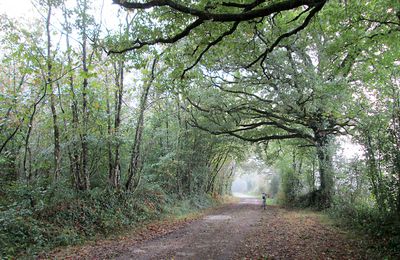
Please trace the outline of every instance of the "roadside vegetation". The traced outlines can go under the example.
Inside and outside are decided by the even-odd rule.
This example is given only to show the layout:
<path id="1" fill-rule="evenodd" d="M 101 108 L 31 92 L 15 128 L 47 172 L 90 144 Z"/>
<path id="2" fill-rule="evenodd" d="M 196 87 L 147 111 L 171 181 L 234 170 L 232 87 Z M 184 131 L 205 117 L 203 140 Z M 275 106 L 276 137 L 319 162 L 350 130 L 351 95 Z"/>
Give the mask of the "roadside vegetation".
<path id="1" fill-rule="evenodd" d="M 43 194 L 32 195 L 31 191 L 24 190 L 18 195 L 14 190 L 13 194 L 19 203 L 14 203 L 1 212 L 1 224 L 0 235 L 2 247 L 1 255 L 6 258 L 11 256 L 26 257 L 32 257 L 44 251 L 48 251 L 56 247 L 71 245 L 78 245 L 90 240 L 104 239 L 110 236 L 115 236 L 119 233 L 123 234 L 130 230 L 139 229 L 151 221 L 174 217 L 183 217 L 212 206 L 219 204 L 220 200 L 205 194 L 200 194 L 185 198 L 178 198 L 166 194 L 158 188 L 149 189 L 149 187 L 135 191 L 135 195 L 116 192 L 107 190 L 95 189 L 88 193 L 80 194 L 68 189 L 52 187 Z M 29 203 L 32 199 L 37 200 L 38 204 L 33 206 Z"/>

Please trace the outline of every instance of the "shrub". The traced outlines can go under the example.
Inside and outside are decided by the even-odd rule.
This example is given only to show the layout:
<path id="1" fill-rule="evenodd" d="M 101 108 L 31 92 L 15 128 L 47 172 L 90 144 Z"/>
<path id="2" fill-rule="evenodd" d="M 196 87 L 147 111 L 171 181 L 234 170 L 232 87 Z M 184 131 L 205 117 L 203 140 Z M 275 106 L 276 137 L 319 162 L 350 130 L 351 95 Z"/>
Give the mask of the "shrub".
<path id="1" fill-rule="evenodd" d="M 211 206 L 214 202 L 211 196 L 204 194 L 198 194 L 182 199 L 176 195 L 166 195 L 158 185 L 145 182 L 132 193 L 95 188 L 87 192 L 76 192 L 60 180 L 60 185 L 53 185 L 44 179 L 27 187 L 26 183 L 13 183 L 7 192 L 17 203 L 7 205 L 0 208 L 0 258 L 11 258 L 17 256 L 33 256 L 38 252 L 60 246 L 79 244 L 86 240 L 95 238 L 97 236 L 106 236 L 150 220 L 159 218 L 164 214 L 172 214 L 181 215 L 199 209 Z"/>
<path id="2" fill-rule="evenodd" d="M 400 221 L 399 216 L 395 213 L 381 210 L 373 204 L 368 201 L 359 201 L 350 203 L 350 201 L 336 197 L 332 206 L 328 211 L 331 216 L 338 220 L 349 228 L 369 234 L 372 239 L 376 242 L 375 247 L 375 251 L 385 252 L 390 255 L 396 256 L 400 256 Z"/>

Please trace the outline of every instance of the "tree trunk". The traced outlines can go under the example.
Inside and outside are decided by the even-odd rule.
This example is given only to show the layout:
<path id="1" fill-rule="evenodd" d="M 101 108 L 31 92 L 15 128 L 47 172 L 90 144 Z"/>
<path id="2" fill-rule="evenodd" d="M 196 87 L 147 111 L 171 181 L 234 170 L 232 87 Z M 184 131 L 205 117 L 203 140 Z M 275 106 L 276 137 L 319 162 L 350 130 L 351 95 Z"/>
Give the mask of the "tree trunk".
<path id="1" fill-rule="evenodd" d="M 326 208 L 330 206 L 332 198 L 333 184 L 333 174 L 332 155 L 329 146 L 329 136 L 317 136 L 316 141 L 316 147 L 319 166 L 320 187 L 317 193 L 316 201 L 314 201 L 319 208 Z"/>
<path id="2" fill-rule="evenodd" d="M 80 188 L 83 190 L 90 190 L 90 182 L 88 164 L 88 135 L 87 137 L 89 116 L 88 107 L 88 80 L 87 73 L 88 75 L 87 58 L 87 13 L 87 0 L 83 0 L 83 4 L 81 17 L 82 19 L 82 67 L 84 74 L 82 89 L 82 123 L 83 129 L 81 137 L 82 155 L 81 180 L 82 184 Z"/>
<path id="3" fill-rule="evenodd" d="M 52 71 L 52 67 L 51 38 L 50 23 L 52 8 L 52 4 L 49 0 L 47 3 L 48 7 L 48 10 L 46 22 L 47 44 L 47 76 L 46 85 L 50 90 L 50 103 L 52 115 L 53 123 L 54 147 L 54 162 L 55 166 L 54 173 L 54 179 L 56 182 L 60 175 L 61 167 L 61 157 L 60 136 L 59 129 L 57 121 L 57 114 L 55 106 L 56 101 L 55 100 L 55 96 L 53 86 L 54 86 L 52 76 L 53 78 Z"/>
<path id="4" fill-rule="evenodd" d="M 224 154 L 220 154 L 218 155 L 216 160 L 214 161 L 215 165 L 211 170 L 210 175 L 211 173 L 211 178 L 208 184 L 207 191 L 207 193 L 213 193 L 215 189 L 215 186 L 216 178 L 226 161 L 228 157 L 228 153 L 227 152 Z"/>
<path id="5" fill-rule="evenodd" d="M 386 204 L 382 195 L 381 194 L 380 189 L 382 181 L 382 180 L 379 167 L 377 161 L 376 163 L 376 158 L 371 138 L 368 132 L 366 134 L 366 139 L 367 143 L 365 147 L 366 148 L 367 166 L 367 173 L 372 186 L 372 193 L 375 197 L 375 199 L 377 203 L 378 208 L 382 211 L 386 210 Z"/>
<path id="6" fill-rule="evenodd" d="M 124 60 L 120 60 L 114 65 L 115 77 L 115 83 L 117 88 L 115 94 L 115 113 L 114 128 L 114 132 L 117 138 L 117 141 L 115 149 L 115 157 L 113 165 L 113 170 L 111 176 L 110 182 L 114 188 L 118 189 L 120 185 L 121 174 L 120 151 L 120 139 L 118 135 L 121 122 L 121 113 L 123 94 L 124 69 Z"/>
<path id="7" fill-rule="evenodd" d="M 26 167 L 28 153 L 30 149 L 29 146 L 29 142 L 33 125 L 34 117 L 36 113 L 38 104 L 42 101 L 46 94 L 46 86 L 44 92 L 44 93 L 33 105 L 33 109 L 30 118 L 29 117 L 28 129 L 27 133 L 25 137 L 25 147 L 23 163 L 23 175 L 27 177 L 27 181 L 30 182 L 31 180 L 31 171 L 29 172 L 27 176 L 26 176 L 27 166 Z"/>
<path id="8" fill-rule="evenodd" d="M 392 129 L 391 133 L 393 140 L 394 145 L 393 154 L 394 176 L 392 177 L 397 178 L 397 197 L 396 199 L 397 203 L 396 207 L 397 215 L 400 219 L 400 93 L 398 89 L 398 85 L 393 84 L 392 86 L 393 95 L 392 102 L 393 106 L 392 111 Z M 397 172 L 397 177 L 396 174 Z"/>
<path id="9" fill-rule="evenodd" d="M 112 146 L 112 140 L 111 140 L 113 135 L 112 132 L 111 114 L 110 99 L 110 94 L 108 81 L 107 79 L 106 86 L 106 102 L 107 122 L 107 126 L 108 140 L 107 144 L 108 164 L 108 179 L 111 187 L 113 186 L 112 183 L 112 176 L 114 167 L 113 166 Z"/>
<path id="10" fill-rule="evenodd" d="M 68 15 L 66 7 L 64 5 L 63 10 L 65 23 L 64 27 L 65 27 L 66 36 L 67 58 L 69 74 L 68 81 L 70 91 L 71 99 L 71 104 L 70 104 L 72 116 L 72 125 L 74 130 L 72 134 L 72 140 L 71 144 L 72 156 L 70 173 L 73 180 L 73 184 L 76 189 L 80 189 L 81 185 L 80 168 L 81 168 L 80 164 L 81 158 L 80 160 L 80 155 L 78 141 L 78 136 L 76 132 L 79 128 L 78 102 L 76 98 L 74 83 L 74 74 L 72 68 L 72 64 L 73 64 L 71 55 L 71 51 L 70 38 L 69 33 L 71 29 L 68 19 Z"/>
<path id="11" fill-rule="evenodd" d="M 152 65 L 151 72 L 151 76 L 144 88 L 140 103 L 139 109 L 139 113 L 135 135 L 133 146 L 132 148 L 130 162 L 128 170 L 128 177 L 127 181 L 125 185 L 126 190 L 131 191 L 134 185 L 134 180 L 137 176 L 141 167 L 140 163 L 140 152 L 141 148 L 142 136 L 144 124 L 144 113 L 146 108 L 149 91 L 155 76 L 154 77 L 154 72 L 157 59 L 155 58 Z"/>

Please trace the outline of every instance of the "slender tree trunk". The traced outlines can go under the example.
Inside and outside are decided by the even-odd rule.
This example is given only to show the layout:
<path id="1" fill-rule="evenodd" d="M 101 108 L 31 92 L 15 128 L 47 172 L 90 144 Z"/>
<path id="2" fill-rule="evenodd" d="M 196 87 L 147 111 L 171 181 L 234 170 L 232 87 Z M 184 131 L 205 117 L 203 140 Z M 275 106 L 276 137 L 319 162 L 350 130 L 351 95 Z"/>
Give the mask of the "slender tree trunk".
<path id="1" fill-rule="evenodd" d="M 152 65 L 151 72 L 151 77 L 148 81 L 144 88 L 140 103 L 139 113 L 135 135 L 134 141 L 131 153 L 131 157 L 129 166 L 128 171 L 128 177 L 127 181 L 125 185 L 126 190 L 132 190 L 134 183 L 134 179 L 139 172 L 141 167 L 140 162 L 140 154 L 142 138 L 144 123 L 144 113 L 146 108 L 149 91 L 154 79 L 154 72 L 157 59 L 155 58 Z"/>
<path id="2" fill-rule="evenodd" d="M 377 163 L 375 154 L 374 149 L 371 138 L 367 132 L 366 134 L 366 139 L 367 143 L 366 148 L 367 166 L 367 170 L 368 176 L 372 186 L 372 194 L 374 195 L 377 202 L 377 205 L 380 210 L 385 210 L 386 206 L 381 195 L 380 190 L 380 184 L 381 180 L 380 175 L 380 171 Z"/>
<path id="3" fill-rule="evenodd" d="M 82 67 L 84 74 L 83 82 L 82 87 L 82 123 L 83 129 L 81 137 L 82 154 L 81 163 L 82 161 L 81 172 L 81 177 L 82 185 L 81 189 L 86 190 L 90 190 L 90 182 L 88 164 L 88 154 L 89 150 L 88 145 L 88 135 L 87 137 L 89 116 L 88 107 L 88 80 L 87 73 L 88 75 L 87 58 L 87 7 L 87 0 L 83 0 L 83 4 L 81 17 L 82 21 Z"/>
<path id="4" fill-rule="evenodd" d="M 210 192 L 214 193 L 215 187 L 216 178 L 226 161 L 228 156 L 228 153 L 224 153 L 226 154 L 220 154 L 218 155 L 216 160 L 215 161 L 215 165 L 211 171 L 211 178 L 208 185 L 207 190 L 208 194 Z"/>
<path id="5" fill-rule="evenodd" d="M 228 189 L 231 187 L 232 181 L 232 177 L 235 171 L 236 165 L 236 163 L 234 162 L 232 162 L 232 166 L 231 166 L 229 175 L 225 184 L 225 192 L 229 194 L 231 194 L 231 190 Z"/>
<path id="6" fill-rule="evenodd" d="M 311 175 L 312 173 L 311 180 L 311 191 L 314 192 L 315 192 L 315 169 L 316 161 L 314 156 L 312 163 L 312 171 Z"/>
<path id="7" fill-rule="evenodd" d="M 124 60 L 119 60 L 117 64 L 114 64 L 115 76 L 115 81 L 117 89 L 115 95 L 115 113 L 114 128 L 114 132 L 118 138 L 115 149 L 115 159 L 113 165 L 114 166 L 111 177 L 111 183 L 114 188 L 118 189 L 120 185 L 121 174 L 120 151 L 120 146 L 121 146 L 119 138 L 119 130 L 121 122 L 121 113 L 123 94 L 124 69 Z"/>
<path id="8" fill-rule="evenodd" d="M 397 212 L 397 214 L 400 218 L 400 152 L 398 151 L 397 150 L 396 161 L 397 179 L 397 208 L 396 206 Z"/>
<path id="9" fill-rule="evenodd" d="M 52 4 L 49 0 L 47 3 L 48 7 L 48 10 L 46 22 L 47 44 L 47 80 L 46 84 L 50 91 L 50 103 L 52 115 L 53 123 L 54 147 L 54 162 L 55 166 L 54 173 L 54 178 L 56 182 L 59 177 L 61 169 L 61 157 L 60 136 L 59 129 L 57 119 L 57 112 L 55 106 L 56 101 L 55 100 L 55 96 L 53 86 L 54 86 L 53 82 L 52 67 L 53 67 L 52 63 L 51 40 L 50 22 L 52 9 Z"/>
<path id="10" fill-rule="evenodd" d="M 397 178 L 397 197 L 396 199 L 397 203 L 396 207 L 397 215 L 400 219 L 400 93 L 398 87 L 398 83 L 397 86 L 394 84 L 392 86 L 393 95 L 392 102 L 393 106 L 392 111 L 392 129 L 391 133 L 393 140 L 394 146 L 393 153 L 394 163 L 393 161 L 394 167 L 394 174 Z M 397 172 L 397 177 L 396 175 Z"/>
<path id="11" fill-rule="evenodd" d="M 0 148 L 0 155 L 5 148 L 8 142 L 12 141 L 11 140 L 16 134 L 20 128 L 21 124 L 18 124 L 18 125 L 15 129 L 6 139 L 3 143 Z"/>
<path id="12" fill-rule="evenodd" d="M 125 186 L 127 190 L 131 190 L 133 186 L 133 178 L 138 174 L 138 170 L 140 167 L 140 153 L 142 137 L 143 132 L 144 120 L 144 114 L 148 93 L 150 88 L 150 84 L 148 84 L 145 88 L 142 97 L 137 125 L 135 135 L 131 156 L 130 162 L 128 170 L 128 179 L 125 185 Z"/>
<path id="13" fill-rule="evenodd" d="M 107 125 L 108 141 L 107 145 L 108 163 L 108 179 L 110 183 L 110 186 L 113 187 L 112 182 L 113 169 L 114 169 L 113 165 L 112 146 L 112 141 L 113 135 L 112 131 L 111 116 L 110 97 L 109 85 L 107 81 L 106 86 L 106 103 L 107 121 Z"/>
<path id="14" fill-rule="evenodd" d="M 81 185 L 80 166 L 80 155 L 78 141 L 78 136 L 76 132 L 79 128 L 79 122 L 78 103 L 75 92 L 74 81 L 74 74 L 72 68 L 72 64 L 73 64 L 71 55 L 70 34 L 71 26 L 68 20 L 68 14 L 65 5 L 63 11 L 64 12 L 66 39 L 67 57 L 69 74 L 68 81 L 70 91 L 71 99 L 70 108 L 71 106 L 72 120 L 72 127 L 73 125 L 71 148 L 72 152 L 71 171 L 70 173 L 73 178 L 73 183 L 76 189 L 81 189 Z"/>
<path id="15" fill-rule="evenodd" d="M 193 169 L 195 166 L 196 161 L 195 160 L 195 152 L 198 148 L 198 143 L 199 139 L 195 134 L 193 142 L 192 151 L 188 165 L 188 166 L 184 174 L 185 174 L 185 180 L 186 180 L 185 184 L 187 188 L 187 191 L 189 195 L 193 192 L 193 179 L 192 177 Z M 187 121 L 183 121 L 185 126 L 184 137 L 184 139 L 188 140 L 189 139 L 188 135 L 189 131 L 188 129 L 188 125 Z M 181 147 L 181 149 L 184 149 L 184 147 Z"/>
<path id="16" fill-rule="evenodd" d="M 66 115 L 64 108 L 63 109 L 62 95 L 59 82 L 57 82 L 58 98 L 60 110 L 63 116 L 62 117 L 63 125 L 64 129 L 68 129 L 68 125 L 67 120 L 65 115 Z M 74 161 L 73 154 L 71 150 L 71 146 L 69 144 L 66 148 L 67 150 L 69 162 L 70 168 L 70 173 L 73 172 L 74 167 L 73 162 Z M 72 176 L 74 175 L 69 175 Z"/>
<path id="17" fill-rule="evenodd" d="M 182 125 L 182 121 L 180 111 L 180 102 L 179 95 L 176 99 L 177 103 L 177 119 L 178 124 L 177 139 L 177 143 L 175 156 L 177 161 L 182 160 L 181 156 L 182 156 L 183 145 L 182 144 L 182 130 L 183 126 Z M 182 169 L 181 164 L 178 164 L 176 168 L 176 176 L 178 183 L 178 185 L 176 185 L 177 191 L 180 197 L 183 197 L 183 183 L 181 175 Z M 169 128 L 168 119 L 166 116 L 166 122 L 165 122 L 167 130 L 167 137 L 169 134 Z M 169 148 L 168 144 L 169 144 L 168 138 L 166 141 L 166 145 L 167 149 Z M 188 132 L 184 131 L 184 137 L 187 137 L 187 133 Z M 166 155 L 168 152 L 168 150 L 166 150 Z M 185 138 L 183 139 L 187 140 L 189 139 Z"/>
<path id="18" fill-rule="evenodd" d="M 44 92 L 44 93 L 33 105 L 33 107 L 31 115 L 29 119 L 27 133 L 25 137 L 25 147 L 23 163 L 23 172 L 22 174 L 27 177 L 27 181 L 30 182 L 31 180 L 31 173 L 27 173 L 29 174 L 26 176 L 27 166 L 26 167 L 28 153 L 30 149 L 29 146 L 29 142 L 33 126 L 33 123 L 34 119 L 37 109 L 37 107 L 41 101 L 42 101 L 46 94 L 46 86 Z"/>

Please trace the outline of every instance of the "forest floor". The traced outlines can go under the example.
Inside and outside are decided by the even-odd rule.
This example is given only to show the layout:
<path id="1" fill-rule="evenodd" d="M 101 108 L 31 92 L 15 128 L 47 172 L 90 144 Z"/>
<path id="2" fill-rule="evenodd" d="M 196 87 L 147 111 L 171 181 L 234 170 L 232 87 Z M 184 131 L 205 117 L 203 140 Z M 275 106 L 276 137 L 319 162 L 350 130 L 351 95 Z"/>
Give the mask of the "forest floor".
<path id="1" fill-rule="evenodd" d="M 238 202 L 226 204 L 222 206 L 188 218 L 177 220 L 156 222 L 146 226 L 142 229 L 121 238 L 96 242 L 88 245 L 63 249 L 41 257 L 48 258 L 75 259 L 79 258 L 94 259 L 367 259 L 371 257 L 364 248 L 362 240 L 346 232 L 335 227 L 315 212 L 284 209 L 278 206 L 267 206 L 266 210 L 261 209 L 259 200 L 252 198 L 242 198 Z"/>

